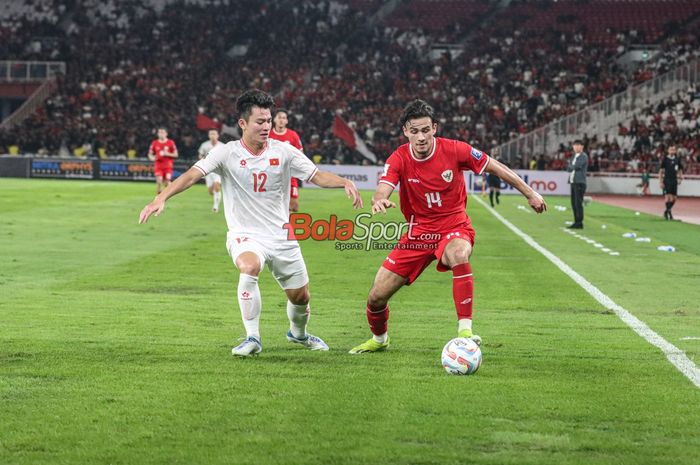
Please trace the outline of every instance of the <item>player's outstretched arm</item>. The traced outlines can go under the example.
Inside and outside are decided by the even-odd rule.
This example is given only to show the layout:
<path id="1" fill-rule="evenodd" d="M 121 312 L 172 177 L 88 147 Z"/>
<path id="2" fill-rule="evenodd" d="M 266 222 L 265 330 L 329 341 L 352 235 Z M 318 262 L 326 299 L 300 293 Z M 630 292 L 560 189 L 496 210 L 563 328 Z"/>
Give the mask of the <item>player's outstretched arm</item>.
<path id="1" fill-rule="evenodd" d="M 153 213 L 157 217 L 164 210 L 166 200 L 175 195 L 189 188 L 203 177 L 203 173 L 199 169 L 192 167 L 173 182 L 169 184 L 167 188 L 160 193 L 154 200 L 143 208 L 140 214 L 139 220 L 139 224 L 144 224 Z"/>
<path id="2" fill-rule="evenodd" d="M 488 162 L 485 171 L 493 174 L 512 186 L 522 193 L 528 200 L 528 202 L 532 209 L 538 213 L 546 211 L 547 207 L 546 203 L 540 194 L 535 191 L 529 186 L 514 172 L 509 168 L 491 157 Z"/>
<path id="3" fill-rule="evenodd" d="M 396 208 L 396 204 L 388 199 L 392 193 L 394 188 L 386 183 L 380 182 L 377 187 L 375 192 L 372 198 L 372 214 L 381 213 L 386 213 L 387 208 Z"/>
<path id="4" fill-rule="evenodd" d="M 362 208 L 364 204 L 359 192 L 354 183 L 333 173 L 318 170 L 309 181 L 320 187 L 325 188 L 344 188 L 347 196 L 352 199 L 354 209 Z"/>

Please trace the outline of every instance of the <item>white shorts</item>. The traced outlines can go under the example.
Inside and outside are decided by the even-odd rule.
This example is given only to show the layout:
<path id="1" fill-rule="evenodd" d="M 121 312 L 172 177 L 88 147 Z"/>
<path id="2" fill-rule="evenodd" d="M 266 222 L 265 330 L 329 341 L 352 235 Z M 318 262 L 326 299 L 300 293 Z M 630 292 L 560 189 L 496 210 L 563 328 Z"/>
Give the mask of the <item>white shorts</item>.
<path id="1" fill-rule="evenodd" d="M 204 177 L 205 179 L 206 187 L 211 188 L 214 184 L 215 183 L 219 182 L 217 183 L 221 184 L 221 177 L 219 174 L 211 172 Z"/>
<path id="2" fill-rule="evenodd" d="M 298 289 L 308 284 L 309 280 L 307 271 L 300 247 L 296 241 L 282 240 L 269 240 L 229 234 L 227 238 L 227 249 L 234 263 L 240 254 L 244 252 L 251 252 L 257 255 L 261 264 L 261 268 L 266 265 L 282 289 Z"/>

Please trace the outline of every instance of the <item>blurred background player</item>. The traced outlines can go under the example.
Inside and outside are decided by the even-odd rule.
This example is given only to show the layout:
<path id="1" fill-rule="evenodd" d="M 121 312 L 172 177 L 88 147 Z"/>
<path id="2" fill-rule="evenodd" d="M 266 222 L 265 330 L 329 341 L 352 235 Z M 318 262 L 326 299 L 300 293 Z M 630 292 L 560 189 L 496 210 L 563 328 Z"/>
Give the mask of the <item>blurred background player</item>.
<path id="1" fill-rule="evenodd" d="M 646 196 L 650 195 L 650 176 L 648 167 L 645 165 L 641 174 L 641 182 L 638 186 L 637 184 L 639 195 Z"/>
<path id="2" fill-rule="evenodd" d="M 575 140 L 572 145 L 574 154 L 571 157 L 568 163 L 567 170 L 570 173 L 568 181 L 571 187 L 571 201 L 574 218 L 574 222 L 567 228 L 574 229 L 583 229 L 583 222 L 584 216 L 583 205 L 586 188 L 586 181 L 588 161 L 588 155 L 583 151 L 584 145 L 581 140 Z"/>
<path id="3" fill-rule="evenodd" d="M 157 130 L 157 138 L 151 142 L 148 153 L 148 158 L 154 162 L 154 173 L 156 178 L 157 194 L 161 193 L 164 188 L 168 186 L 172 178 L 173 168 L 173 160 L 178 157 L 178 152 L 175 144 L 173 140 L 168 138 L 168 131 L 164 128 L 160 126 Z"/>
<path id="4" fill-rule="evenodd" d="M 481 339 L 472 333 L 472 313 L 474 289 L 473 275 L 469 259 L 473 249 L 475 233 L 466 212 L 467 197 L 463 171 L 472 171 L 478 175 L 486 172 L 494 174 L 520 191 L 527 199 L 531 207 L 539 214 L 547 209 L 542 197 L 506 166 L 466 143 L 450 139 L 434 137 L 437 130 L 437 121 L 433 108 L 423 100 L 414 100 L 404 110 L 399 123 L 409 142 L 397 148 L 386 161 L 383 174 L 372 199 L 372 213 L 378 213 L 397 206 L 389 198 L 396 187 L 400 185 L 400 203 L 402 212 L 411 226 L 385 260 L 377 273 L 367 301 L 366 314 L 373 337 L 366 342 L 352 349 L 349 353 L 358 354 L 385 350 L 390 344 L 387 325 L 389 314 L 388 300 L 403 286 L 412 284 L 430 263 L 438 259 L 437 270 L 443 272 L 452 270 L 453 299 L 457 315 L 459 337 L 471 338 L 480 344 Z"/>
<path id="5" fill-rule="evenodd" d="M 677 149 L 676 145 L 670 145 L 667 150 L 667 154 L 662 160 L 660 165 L 659 174 L 660 186 L 664 196 L 665 204 L 666 208 L 664 212 L 664 219 L 673 221 L 672 208 L 677 199 L 677 195 L 678 185 L 683 181 L 683 166 L 680 160 L 676 155 Z"/>
<path id="6" fill-rule="evenodd" d="M 209 194 L 213 196 L 213 203 L 212 212 L 218 212 L 221 198 L 221 178 L 219 174 L 211 172 L 204 177 Z M 208 132 L 208 140 L 203 142 L 198 149 L 198 157 L 200 160 L 205 158 L 208 153 L 219 143 L 219 133 L 217 129 L 210 129 Z"/>
<path id="7" fill-rule="evenodd" d="M 240 310 L 247 336 L 243 342 L 231 350 L 234 356 L 250 356 L 261 352 L 260 319 L 262 303 L 258 282 L 259 274 L 266 264 L 287 297 L 287 313 L 290 323 L 287 340 L 313 350 L 329 350 L 323 340 L 307 333 L 307 325 L 310 318 L 308 273 L 298 242 L 289 236 L 289 213 L 290 177 L 297 176 L 324 188 L 343 188 L 356 209 L 364 205 L 354 182 L 331 173 L 319 171 L 311 161 L 292 145 L 268 139 L 272 124 L 271 108 L 275 104 L 271 95 L 259 90 L 250 90 L 240 95 L 236 104 L 242 136 L 240 140 L 217 145 L 202 159 L 169 186 L 141 211 L 138 223 L 145 223 L 152 214 L 158 215 L 164 210 L 167 199 L 189 188 L 210 172 L 221 174 L 224 200 L 224 211 L 228 228 L 227 249 L 234 263 L 240 272 L 237 295 Z"/>
<path id="8" fill-rule="evenodd" d="M 491 207 L 494 207 L 494 195 L 495 197 L 495 203 L 500 205 L 500 193 L 501 179 L 496 175 L 491 173 L 487 173 L 487 181 L 489 189 L 489 198 Z"/>
<path id="9" fill-rule="evenodd" d="M 295 131 L 287 127 L 288 123 L 288 111 L 285 109 L 276 109 L 273 118 L 273 127 L 269 137 L 272 139 L 288 143 L 299 150 L 303 152 L 303 148 L 299 134 Z M 291 191 L 289 208 L 291 212 L 297 212 L 299 208 L 298 180 L 292 177 L 290 187 Z"/>

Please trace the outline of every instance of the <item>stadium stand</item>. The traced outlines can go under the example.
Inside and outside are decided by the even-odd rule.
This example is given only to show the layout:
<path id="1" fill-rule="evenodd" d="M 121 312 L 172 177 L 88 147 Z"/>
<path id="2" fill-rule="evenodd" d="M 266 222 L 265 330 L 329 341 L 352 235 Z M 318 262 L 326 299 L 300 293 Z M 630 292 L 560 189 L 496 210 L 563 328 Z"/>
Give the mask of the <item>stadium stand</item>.
<path id="1" fill-rule="evenodd" d="M 372 19 L 384 2 L 361 0 L 321 2 L 266 2 L 213 0 L 46 1 L 26 3 L 0 18 L 0 59 L 66 60 L 68 72 L 58 80 L 58 90 L 34 115 L 10 131 L 0 131 L 0 148 L 19 144 L 22 152 L 45 154 L 123 155 L 144 154 L 156 125 L 168 126 L 184 157 L 193 157 L 202 136 L 195 123 L 198 113 L 235 127 L 233 99 L 243 88 L 258 87 L 275 93 L 279 104 L 293 110 L 290 125 L 302 134 L 308 154 L 320 154 L 325 162 L 361 163 L 363 159 L 332 136 L 331 125 L 335 114 L 341 114 L 382 160 L 401 139 L 396 120 L 403 103 L 419 95 L 435 105 L 443 116 L 441 134 L 469 141 L 486 149 L 597 102 L 698 55 L 699 2 L 681 0 L 513 2 L 507 7 L 476 0 L 412 0 L 400 3 L 376 24 Z M 643 162 L 648 153 L 633 149 L 642 143 L 623 139 L 606 143 L 591 139 L 601 169 L 626 170 L 636 155 Z M 660 50 L 657 60 L 626 70 L 615 59 L 631 45 L 654 43 Z M 690 147 L 699 145 L 695 126 L 655 137 L 652 145 L 677 139 Z M 697 117 L 697 96 L 686 95 L 671 103 L 683 106 L 683 114 L 672 114 L 677 121 Z M 459 52 L 436 53 L 441 44 L 459 45 Z M 554 156 L 548 166 L 558 168 L 561 160 Z M 617 158 L 614 142 L 619 146 L 624 169 Z M 409 27 L 420 22 L 420 30 Z"/>

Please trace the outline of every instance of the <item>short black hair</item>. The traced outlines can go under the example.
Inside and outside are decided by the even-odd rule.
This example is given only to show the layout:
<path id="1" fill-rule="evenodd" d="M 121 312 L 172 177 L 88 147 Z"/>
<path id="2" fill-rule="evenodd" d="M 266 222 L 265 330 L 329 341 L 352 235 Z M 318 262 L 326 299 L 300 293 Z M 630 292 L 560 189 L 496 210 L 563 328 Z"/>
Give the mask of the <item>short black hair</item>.
<path id="1" fill-rule="evenodd" d="M 251 114 L 253 107 L 258 107 L 264 109 L 271 109 L 274 105 L 274 99 L 270 94 L 258 89 L 252 89 L 245 92 L 239 96 L 236 102 L 236 106 L 239 117 L 247 121 Z"/>
<path id="2" fill-rule="evenodd" d="M 583 141 L 581 139 L 577 139 L 573 141 L 572 145 L 578 144 L 580 145 L 584 145 Z"/>
<path id="3" fill-rule="evenodd" d="M 280 113 L 284 113 L 288 118 L 289 116 L 289 112 L 287 109 L 283 108 L 277 108 L 273 113 L 273 119 Z"/>
<path id="4" fill-rule="evenodd" d="M 168 132 L 167 128 L 164 126 L 159 126 L 155 129 L 158 131 L 162 129 L 163 130 L 167 132 Z"/>
<path id="5" fill-rule="evenodd" d="M 409 120 L 427 117 L 431 118 L 431 123 L 436 123 L 435 112 L 433 107 L 423 100 L 419 99 L 415 99 L 405 107 L 399 121 L 402 128 L 405 126 Z"/>

